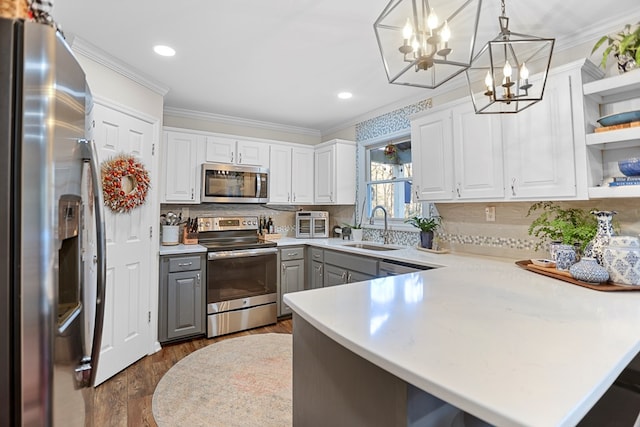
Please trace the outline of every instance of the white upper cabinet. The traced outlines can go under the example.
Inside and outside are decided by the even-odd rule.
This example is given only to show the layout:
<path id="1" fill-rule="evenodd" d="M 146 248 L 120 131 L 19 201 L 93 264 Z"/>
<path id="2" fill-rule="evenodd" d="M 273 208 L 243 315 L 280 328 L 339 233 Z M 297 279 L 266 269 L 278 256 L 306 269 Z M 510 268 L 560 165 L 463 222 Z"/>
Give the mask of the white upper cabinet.
<path id="1" fill-rule="evenodd" d="M 454 185 L 454 199 L 460 200 L 479 199 L 498 199 L 504 197 L 503 164 L 503 158 L 501 132 L 501 122 L 498 115 L 477 115 L 471 102 L 466 101 L 461 104 L 452 108 L 453 131 Z"/>
<path id="2" fill-rule="evenodd" d="M 413 190 L 417 201 L 451 200 L 453 196 L 453 141 L 450 108 L 437 112 L 431 113 L 412 121 L 411 128 L 413 176 Z"/>
<path id="3" fill-rule="evenodd" d="M 587 198 L 587 151 L 585 147 L 585 112 L 589 107 L 582 95 L 582 82 L 592 78 L 598 71 L 581 61 L 560 67 L 550 72 L 542 101 L 516 114 L 474 114 L 471 103 L 468 99 L 451 103 L 412 120 L 412 149 L 414 157 L 414 196 L 421 201 L 577 200 Z M 590 154 L 589 159 L 602 159 L 601 155 Z M 533 77 L 533 84 L 540 80 Z"/>
<path id="4" fill-rule="evenodd" d="M 356 169 L 355 160 L 356 146 L 354 142 L 342 140 L 333 140 L 322 144 L 315 147 L 315 163 L 314 196 L 315 204 L 355 204 L 355 195 Z"/>
<path id="5" fill-rule="evenodd" d="M 165 131 L 164 136 L 163 165 L 164 189 L 162 201 L 166 203 L 200 203 L 200 159 L 203 155 L 204 140 L 201 135 L 172 131 Z"/>
<path id="6" fill-rule="evenodd" d="M 253 141 L 234 138 L 215 136 L 206 136 L 206 162 L 227 163 L 232 164 L 268 167 L 269 163 L 269 144 L 261 141 Z"/>
<path id="7" fill-rule="evenodd" d="M 269 200 L 269 204 L 313 204 L 313 187 L 314 149 L 311 147 L 294 147 L 286 145 L 273 144 L 270 149 Z"/>
<path id="8" fill-rule="evenodd" d="M 297 147 L 292 149 L 292 161 L 291 172 L 292 180 L 291 187 L 293 203 L 300 204 L 313 204 L 314 200 L 314 148 Z"/>
<path id="9" fill-rule="evenodd" d="M 418 201 L 449 201 L 502 198 L 504 194 L 502 144 L 500 132 L 500 121 L 496 116 L 476 115 L 471 103 L 466 101 L 454 104 L 440 111 L 431 113 L 412 121 L 412 151 L 414 170 L 414 195 Z"/>
<path id="10" fill-rule="evenodd" d="M 503 125 L 506 166 L 505 175 L 507 186 L 506 199 L 571 199 L 577 197 L 576 178 L 576 144 L 574 140 L 571 88 L 571 72 L 549 74 L 543 100 L 519 113 L 507 115 L 503 118 Z M 540 79 L 532 79 L 534 85 Z"/>

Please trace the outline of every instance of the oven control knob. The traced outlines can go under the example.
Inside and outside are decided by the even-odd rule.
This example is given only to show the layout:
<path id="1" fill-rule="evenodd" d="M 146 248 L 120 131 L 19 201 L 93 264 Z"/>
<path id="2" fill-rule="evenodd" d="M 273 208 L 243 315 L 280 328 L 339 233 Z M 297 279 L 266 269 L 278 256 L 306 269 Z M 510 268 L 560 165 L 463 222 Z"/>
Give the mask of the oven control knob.
<path id="1" fill-rule="evenodd" d="M 247 221 L 243 221 L 242 224 L 246 226 L 247 225 Z"/>

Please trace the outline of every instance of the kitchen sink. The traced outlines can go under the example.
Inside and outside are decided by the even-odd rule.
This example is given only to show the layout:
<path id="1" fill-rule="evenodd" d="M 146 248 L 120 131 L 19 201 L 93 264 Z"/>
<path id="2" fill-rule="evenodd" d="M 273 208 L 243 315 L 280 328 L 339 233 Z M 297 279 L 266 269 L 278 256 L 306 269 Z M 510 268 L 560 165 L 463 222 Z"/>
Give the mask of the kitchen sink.
<path id="1" fill-rule="evenodd" d="M 403 247 L 397 246 L 380 244 L 370 243 L 352 243 L 348 244 L 344 244 L 343 246 L 348 247 L 362 249 L 377 251 L 390 251 L 404 249 Z"/>

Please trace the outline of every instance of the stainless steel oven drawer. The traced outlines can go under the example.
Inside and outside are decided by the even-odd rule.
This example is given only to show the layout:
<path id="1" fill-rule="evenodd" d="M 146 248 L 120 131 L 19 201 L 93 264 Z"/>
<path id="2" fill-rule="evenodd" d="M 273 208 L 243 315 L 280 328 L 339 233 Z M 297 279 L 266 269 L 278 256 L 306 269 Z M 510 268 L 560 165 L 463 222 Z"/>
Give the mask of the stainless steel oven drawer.
<path id="1" fill-rule="evenodd" d="M 267 325 L 277 323 L 277 303 L 272 303 L 245 309 L 207 315 L 207 337 L 209 338 Z"/>
<path id="2" fill-rule="evenodd" d="M 187 256 L 189 257 L 172 258 L 169 262 L 169 273 L 184 271 L 200 270 L 201 266 L 200 260 L 201 260 L 200 256 Z"/>

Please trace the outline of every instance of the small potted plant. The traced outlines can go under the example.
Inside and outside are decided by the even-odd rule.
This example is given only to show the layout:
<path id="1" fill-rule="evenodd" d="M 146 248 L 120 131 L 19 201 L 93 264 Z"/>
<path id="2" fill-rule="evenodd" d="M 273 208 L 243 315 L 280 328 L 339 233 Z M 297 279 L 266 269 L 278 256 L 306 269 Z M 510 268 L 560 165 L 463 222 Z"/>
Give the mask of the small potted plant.
<path id="1" fill-rule="evenodd" d="M 592 50 L 592 54 L 602 45 L 607 42 L 607 48 L 603 51 L 601 63 L 600 64 L 602 68 L 606 68 L 608 58 L 610 54 L 616 57 L 618 62 L 618 68 L 622 73 L 637 68 L 640 63 L 640 22 L 634 25 L 627 24 L 622 30 L 614 34 L 606 35 L 599 39 L 594 46 Z"/>
<path id="2" fill-rule="evenodd" d="M 564 209 L 552 202 L 544 202 L 533 203 L 526 216 L 530 216 L 537 211 L 541 211 L 540 215 L 532 222 L 528 229 L 528 234 L 540 238 L 539 243 L 538 241 L 534 248 L 536 251 L 548 243 L 559 243 L 573 246 L 579 251 L 584 251 L 586 245 L 590 242 L 597 232 L 597 222 L 594 216 L 590 214 L 590 210 L 586 211 L 581 209 L 573 208 Z"/>
<path id="3" fill-rule="evenodd" d="M 415 216 L 406 220 L 405 222 L 410 224 L 415 227 L 420 229 L 420 244 L 422 248 L 432 249 L 434 233 L 436 229 L 440 226 L 441 222 L 441 217 L 439 216 L 425 217 Z"/>

